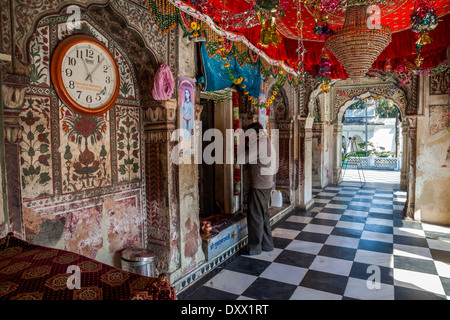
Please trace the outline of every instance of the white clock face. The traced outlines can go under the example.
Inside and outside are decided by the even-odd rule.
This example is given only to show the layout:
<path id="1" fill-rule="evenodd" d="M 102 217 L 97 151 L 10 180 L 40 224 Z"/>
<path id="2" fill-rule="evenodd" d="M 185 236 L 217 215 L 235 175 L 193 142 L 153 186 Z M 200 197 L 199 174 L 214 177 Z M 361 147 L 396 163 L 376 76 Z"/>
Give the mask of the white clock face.
<path id="1" fill-rule="evenodd" d="M 83 107 L 89 109 L 96 109 L 103 106 L 110 101 L 115 91 L 118 79 L 117 79 L 113 60 L 101 46 L 91 43 L 86 42 L 73 45 L 66 53 L 62 62 L 61 70 L 63 83 L 67 92 L 74 101 Z"/>

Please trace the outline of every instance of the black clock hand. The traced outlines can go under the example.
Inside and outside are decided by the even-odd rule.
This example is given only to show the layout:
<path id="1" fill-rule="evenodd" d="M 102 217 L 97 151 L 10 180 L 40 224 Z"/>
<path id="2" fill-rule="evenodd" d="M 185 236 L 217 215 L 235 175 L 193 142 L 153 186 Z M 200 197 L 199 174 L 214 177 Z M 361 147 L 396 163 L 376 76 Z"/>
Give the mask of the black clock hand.
<path id="1" fill-rule="evenodd" d="M 86 64 L 86 63 L 82 57 L 81 61 L 82 59 L 87 75 L 88 73 L 88 77 L 85 79 L 86 81 L 89 77 L 92 84 L 93 81 L 91 77 L 90 77 L 88 68 Z"/>
<path id="2" fill-rule="evenodd" d="M 88 75 L 85 80 L 87 80 L 89 77 L 91 80 L 92 83 L 92 75 L 100 65 L 101 65 L 105 58 L 102 58 L 102 59 L 94 68 Z"/>

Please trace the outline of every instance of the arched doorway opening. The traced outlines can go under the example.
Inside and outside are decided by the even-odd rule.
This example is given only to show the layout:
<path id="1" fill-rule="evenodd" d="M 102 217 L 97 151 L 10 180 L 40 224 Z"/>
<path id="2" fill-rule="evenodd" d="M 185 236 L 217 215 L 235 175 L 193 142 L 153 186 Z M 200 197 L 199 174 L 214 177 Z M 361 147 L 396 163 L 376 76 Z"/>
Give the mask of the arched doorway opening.
<path id="1" fill-rule="evenodd" d="M 402 166 L 402 153 L 403 138 L 401 134 L 402 119 L 400 110 L 393 101 L 383 96 L 374 97 L 370 95 L 365 98 L 354 98 L 358 100 L 345 107 L 341 121 L 343 125 L 342 130 L 342 169 L 340 172 L 338 183 L 342 181 L 358 181 L 362 183 L 380 182 L 400 185 L 400 173 Z"/>

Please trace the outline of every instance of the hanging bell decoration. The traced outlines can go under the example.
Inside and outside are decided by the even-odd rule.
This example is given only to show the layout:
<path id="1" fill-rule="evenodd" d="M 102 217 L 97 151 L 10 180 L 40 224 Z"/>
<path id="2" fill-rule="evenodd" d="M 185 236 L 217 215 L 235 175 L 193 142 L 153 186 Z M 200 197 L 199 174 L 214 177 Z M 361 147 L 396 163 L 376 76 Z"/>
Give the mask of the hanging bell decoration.
<path id="1" fill-rule="evenodd" d="M 266 49 L 270 46 L 277 46 L 282 40 L 281 36 L 277 30 L 277 21 L 285 16 L 284 11 L 279 8 L 279 0 L 258 0 L 255 5 L 255 9 L 256 15 L 261 25 L 260 40 L 258 44 Z"/>

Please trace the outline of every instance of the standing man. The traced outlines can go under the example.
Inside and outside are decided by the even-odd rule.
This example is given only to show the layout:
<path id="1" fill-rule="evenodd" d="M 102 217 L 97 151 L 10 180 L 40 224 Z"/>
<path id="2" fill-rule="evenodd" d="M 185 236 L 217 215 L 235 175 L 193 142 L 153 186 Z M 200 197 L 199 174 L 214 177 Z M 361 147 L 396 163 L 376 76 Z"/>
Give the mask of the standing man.
<path id="1" fill-rule="evenodd" d="M 248 255 L 256 255 L 261 253 L 261 251 L 272 251 L 274 247 L 271 228 L 269 218 L 268 208 L 272 189 L 274 183 L 273 176 L 276 172 L 276 154 L 273 146 L 263 127 L 258 121 L 248 126 L 245 132 L 245 162 L 249 167 L 248 215 L 247 213 L 248 233 Z M 242 163 L 242 152 L 244 148 L 240 148 L 238 152 L 238 163 Z"/>

